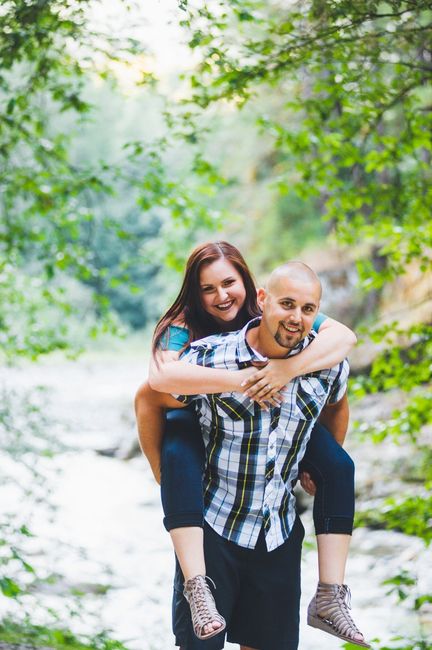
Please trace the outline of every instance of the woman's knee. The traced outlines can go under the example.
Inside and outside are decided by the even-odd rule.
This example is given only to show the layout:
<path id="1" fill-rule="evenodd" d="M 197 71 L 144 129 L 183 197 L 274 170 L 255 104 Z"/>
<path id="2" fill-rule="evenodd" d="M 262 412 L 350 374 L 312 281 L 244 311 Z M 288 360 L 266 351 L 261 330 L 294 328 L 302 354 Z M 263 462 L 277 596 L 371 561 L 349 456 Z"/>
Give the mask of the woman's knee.
<path id="1" fill-rule="evenodd" d="M 341 447 L 339 447 L 337 454 L 334 455 L 332 463 L 332 468 L 334 472 L 348 480 L 354 480 L 355 468 L 354 462 L 349 454 Z"/>
<path id="2" fill-rule="evenodd" d="M 316 468 L 316 472 L 321 475 L 323 479 L 327 480 L 333 477 L 340 477 L 348 481 L 354 481 L 355 464 L 350 456 L 336 441 L 330 431 L 318 423 L 317 423 L 312 433 L 312 436 L 307 448 L 304 461 L 312 466 Z"/>
<path id="3" fill-rule="evenodd" d="M 354 483 L 355 466 L 353 461 L 349 454 L 344 449 L 338 445 L 338 449 L 334 449 L 333 453 L 326 457 L 320 465 L 319 469 L 325 480 L 338 483 L 342 483 L 346 485 Z"/>

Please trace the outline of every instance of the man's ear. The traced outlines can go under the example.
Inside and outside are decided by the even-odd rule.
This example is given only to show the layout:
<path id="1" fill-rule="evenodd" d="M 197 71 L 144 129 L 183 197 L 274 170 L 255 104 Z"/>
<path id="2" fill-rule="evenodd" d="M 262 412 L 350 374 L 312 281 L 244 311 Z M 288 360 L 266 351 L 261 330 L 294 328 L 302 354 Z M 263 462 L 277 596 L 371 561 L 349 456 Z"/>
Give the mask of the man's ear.
<path id="1" fill-rule="evenodd" d="M 257 298 L 258 306 L 259 306 L 262 311 L 264 307 L 264 305 L 265 299 L 267 295 L 267 293 L 265 289 L 263 288 L 259 288 L 257 291 Z"/>

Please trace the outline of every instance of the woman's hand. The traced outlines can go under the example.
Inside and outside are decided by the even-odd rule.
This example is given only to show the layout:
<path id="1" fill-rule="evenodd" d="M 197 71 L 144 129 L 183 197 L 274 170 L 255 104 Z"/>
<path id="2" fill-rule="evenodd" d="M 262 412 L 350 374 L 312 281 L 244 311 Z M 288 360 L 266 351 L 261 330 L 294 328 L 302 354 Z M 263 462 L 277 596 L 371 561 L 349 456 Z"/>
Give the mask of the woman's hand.
<path id="1" fill-rule="evenodd" d="M 264 410 L 268 410 L 268 406 L 279 406 L 283 400 L 281 395 L 277 390 L 273 391 L 263 399 L 256 395 L 248 395 L 249 391 L 244 392 L 243 387 L 250 382 L 257 373 L 256 367 L 252 366 L 236 372 L 235 375 L 237 385 L 235 386 L 234 391 L 241 392 L 252 400 L 257 402 Z"/>
<path id="2" fill-rule="evenodd" d="M 278 395 L 280 390 L 296 376 L 293 372 L 292 376 L 288 370 L 290 359 L 271 359 L 265 365 L 249 375 L 241 384 L 244 389 L 244 394 L 254 400 L 259 402 L 264 400 L 267 401 Z M 253 365 L 259 366 L 258 362 Z"/>

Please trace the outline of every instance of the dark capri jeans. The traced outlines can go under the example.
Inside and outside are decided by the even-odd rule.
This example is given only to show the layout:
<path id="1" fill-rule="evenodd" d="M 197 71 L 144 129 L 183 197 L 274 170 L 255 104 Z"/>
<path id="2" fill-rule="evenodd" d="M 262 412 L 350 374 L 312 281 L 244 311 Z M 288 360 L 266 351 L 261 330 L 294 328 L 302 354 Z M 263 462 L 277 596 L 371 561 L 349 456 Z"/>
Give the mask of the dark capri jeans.
<path id="1" fill-rule="evenodd" d="M 164 525 L 167 530 L 182 527 L 203 526 L 203 476 L 205 457 L 205 451 L 198 419 L 191 407 L 175 409 L 167 411 L 165 433 L 162 449 L 161 472 L 161 495 L 164 514 Z M 354 463 L 348 454 L 334 439 L 331 433 L 320 424 L 316 422 L 307 446 L 306 453 L 300 465 L 300 469 L 309 473 L 317 488 L 314 500 L 313 517 L 316 534 L 330 533 L 352 534 L 354 511 Z"/>

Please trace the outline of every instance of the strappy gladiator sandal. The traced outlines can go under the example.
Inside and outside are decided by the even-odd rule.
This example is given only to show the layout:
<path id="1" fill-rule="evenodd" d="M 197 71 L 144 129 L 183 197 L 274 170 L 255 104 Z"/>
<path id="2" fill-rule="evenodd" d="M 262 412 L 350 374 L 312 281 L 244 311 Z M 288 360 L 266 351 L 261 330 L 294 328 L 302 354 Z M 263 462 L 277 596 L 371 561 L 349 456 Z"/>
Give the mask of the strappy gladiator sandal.
<path id="1" fill-rule="evenodd" d="M 322 630 L 352 644 L 358 645 L 367 648 L 372 647 L 364 641 L 356 640 L 354 635 L 362 635 L 353 620 L 349 611 L 351 608 L 351 594 L 348 586 L 344 584 L 328 584 L 319 582 L 316 593 L 309 605 L 307 619 L 308 625 Z"/>
<path id="2" fill-rule="evenodd" d="M 208 639 L 218 634 L 224 630 L 226 626 L 225 619 L 218 613 L 214 599 L 209 587 L 206 581 L 207 577 L 202 575 L 198 575 L 184 583 L 183 593 L 190 606 L 194 633 L 201 640 Z M 207 633 L 203 631 L 205 626 L 215 621 L 221 623 L 220 627 Z M 213 581 L 211 581 L 215 588 Z"/>

